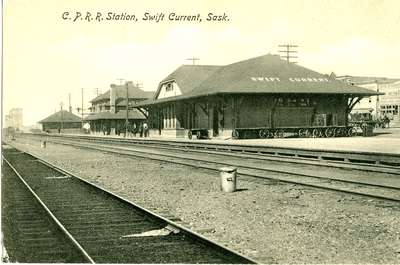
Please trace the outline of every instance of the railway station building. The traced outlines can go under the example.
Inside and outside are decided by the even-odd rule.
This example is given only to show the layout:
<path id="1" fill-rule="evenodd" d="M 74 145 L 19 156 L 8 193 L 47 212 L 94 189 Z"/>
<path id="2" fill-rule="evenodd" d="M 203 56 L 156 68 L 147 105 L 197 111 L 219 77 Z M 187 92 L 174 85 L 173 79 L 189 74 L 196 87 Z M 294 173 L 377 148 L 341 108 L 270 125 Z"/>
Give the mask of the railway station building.
<path id="1" fill-rule="evenodd" d="M 152 99 L 139 102 L 134 105 L 137 109 L 147 112 L 151 130 L 149 135 L 158 135 L 174 137 L 191 137 L 195 135 L 199 138 L 208 137 L 231 138 L 259 138 L 282 137 L 288 134 L 295 134 L 318 137 L 351 134 L 351 129 L 348 125 L 348 115 L 355 104 L 365 97 L 375 96 L 382 93 L 348 84 L 293 63 L 282 60 L 279 56 L 270 54 L 222 66 L 196 65 L 185 65 L 181 66 L 161 81 Z"/>
<path id="2" fill-rule="evenodd" d="M 90 114 L 83 121 L 90 123 L 90 130 L 92 134 L 97 134 L 118 135 L 125 130 L 126 118 L 132 127 L 134 123 L 137 127 L 147 119 L 147 113 L 131 107 L 134 104 L 153 97 L 154 92 L 144 91 L 130 81 L 129 81 L 124 84 L 120 85 L 111 84 L 109 90 L 93 99 L 91 101 Z M 127 112 L 127 103 L 128 105 L 128 115 Z"/>
<path id="3" fill-rule="evenodd" d="M 82 121 L 80 117 L 68 111 L 64 110 L 61 110 L 57 112 L 38 122 L 42 125 L 42 130 L 46 132 L 53 133 L 80 133 L 82 126 Z"/>

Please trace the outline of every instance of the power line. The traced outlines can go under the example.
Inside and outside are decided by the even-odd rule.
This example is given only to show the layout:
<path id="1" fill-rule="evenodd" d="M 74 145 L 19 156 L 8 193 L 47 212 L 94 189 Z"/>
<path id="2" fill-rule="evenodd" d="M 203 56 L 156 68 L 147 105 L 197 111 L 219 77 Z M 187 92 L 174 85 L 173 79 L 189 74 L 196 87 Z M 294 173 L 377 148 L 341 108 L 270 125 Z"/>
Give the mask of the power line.
<path id="1" fill-rule="evenodd" d="M 298 63 L 296 62 L 291 62 L 290 59 L 293 58 L 299 58 L 296 56 L 290 55 L 298 52 L 292 48 L 298 48 L 298 45 L 286 44 L 282 44 L 284 45 L 278 45 L 278 47 L 286 48 L 286 50 L 279 50 L 278 52 L 282 54 L 282 53 L 285 54 L 280 56 L 280 57 L 286 59 L 287 62 L 290 63 L 288 62 L 294 63 Z"/>

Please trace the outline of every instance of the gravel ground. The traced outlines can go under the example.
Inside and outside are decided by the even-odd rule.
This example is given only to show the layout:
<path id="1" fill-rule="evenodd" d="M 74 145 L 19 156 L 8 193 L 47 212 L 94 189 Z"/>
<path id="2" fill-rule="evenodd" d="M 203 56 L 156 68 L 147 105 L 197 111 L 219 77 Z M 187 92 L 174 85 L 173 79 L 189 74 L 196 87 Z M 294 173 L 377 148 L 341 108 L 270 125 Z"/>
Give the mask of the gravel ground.
<path id="1" fill-rule="evenodd" d="M 187 227 L 199 232 L 205 236 L 263 263 L 400 263 L 400 204 L 287 184 L 275 184 L 265 185 L 238 180 L 238 191 L 234 193 L 222 193 L 219 189 L 219 178 L 216 172 L 159 162 L 113 155 L 50 144 L 44 149 L 40 148 L 40 142 L 29 140 L 17 139 L 16 146 L 37 154 L 61 167 L 143 206 L 148 207 L 161 214 L 173 215 L 180 218 Z"/>

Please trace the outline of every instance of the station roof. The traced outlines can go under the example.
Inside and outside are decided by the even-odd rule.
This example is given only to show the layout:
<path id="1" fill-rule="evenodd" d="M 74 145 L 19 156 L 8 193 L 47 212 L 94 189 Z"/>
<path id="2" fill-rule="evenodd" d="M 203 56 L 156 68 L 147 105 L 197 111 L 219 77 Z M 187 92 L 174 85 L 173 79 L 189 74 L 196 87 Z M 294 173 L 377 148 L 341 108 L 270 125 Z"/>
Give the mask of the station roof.
<path id="1" fill-rule="evenodd" d="M 154 91 L 145 91 L 141 89 L 136 86 L 131 82 L 127 82 L 128 84 L 128 97 L 131 99 L 148 99 L 153 97 L 154 93 Z M 111 84 L 111 88 L 112 87 L 116 89 L 116 99 L 121 98 L 126 98 L 126 85 L 119 85 Z M 110 100 L 110 90 L 109 90 L 102 94 L 101 94 L 89 102 L 94 103 L 104 100 Z"/>
<path id="2" fill-rule="evenodd" d="M 268 54 L 224 66 L 219 67 L 206 79 L 190 89 L 186 94 L 182 90 L 182 95 L 160 99 L 146 100 L 135 104 L 135 107 L 150 105 L 165 102 L 191 98 L 221 94 L 326 94 L 336 94 L 362 96 L 368 96 L 380 94 L 374 91 L 348 84 L 293 63 L 289 63 L 276 55 Z M 185 79 L 191 79 L 191 76 L 186 76 Z"/>
<path id="3" fill-rule="evenodd" d="M 67 123 L 72 123 L 81 122 L 81 118 L 78 116 L 70 112 L 65 110 L 62 110 L 55 113 L 40 121 L 38 122 L 41 123 L 62 123 L 60 122 Z"/>
<path id="4" fill-rule="evenodd" d="M 340 76 L 336 77 L 336 79 L 350 83 L 351 83 L 355 85 L 371 84 L 375 83 L 384 84 L 399 82 L 400 80 L 399 78 L 376 77 L 360 76 L 356 76 L 347 75 L 343 76 Z"/>
<path id="5" fill-rule="evenodd" d="M 126 118 L 126 110 L 121 110 L 116 113 L 112 113 L 108 111 L 104 112 L 100 112 L 92 115 L 87 116 L 84 120 L 88 121 L 93 120 L 125 120 Z M 131 111 L 130 109 L 128 115 L 129 119 L 135 119 L 139 120 L 141 119 L 143 120 L 147 118 L 141 113 L 141 112 L 136 109 L 132 109 Z"/>

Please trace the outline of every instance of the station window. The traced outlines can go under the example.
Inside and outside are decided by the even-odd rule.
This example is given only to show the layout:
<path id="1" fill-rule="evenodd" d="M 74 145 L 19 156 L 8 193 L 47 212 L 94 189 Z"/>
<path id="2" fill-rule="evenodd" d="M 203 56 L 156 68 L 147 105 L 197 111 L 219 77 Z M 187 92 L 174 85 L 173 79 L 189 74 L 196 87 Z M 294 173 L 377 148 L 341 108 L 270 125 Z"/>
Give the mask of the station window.
<path id="1" fill-rule="evenodd" d="M 284 105 L 284 99 L 281 97 L 279 97 L 277 101 L 277 106 L 279 107 L 283 107 Z"/>
<path id="2" fill-rule="evenodd" d="M 169 92 L 173 90 L 173 86 L 172 83 L 168 83 L 166 86 L 166 92 Z"/>
<path id="3" fill-rule="evenodd" d="M 299 101 L 299 106 L 305 107 L 309 107 L 310 105 L 310 99 L 308 98 L 300 98 Z"/>
<path id="4" fill-rule="evenodd" d="M 297 106 L 297 99 L 295 98 L 288 98 L 287 101 L 287 106 L 289 107 L 293 107 Z"/>
<path id="5" fill-rule="evenodd" d="M 398 115 L 399 111 L 399 106 L 395 105 L 383 105 L 381 106 L 380 107 L 380 108 L 383 114 L 389 114 Z"/>

